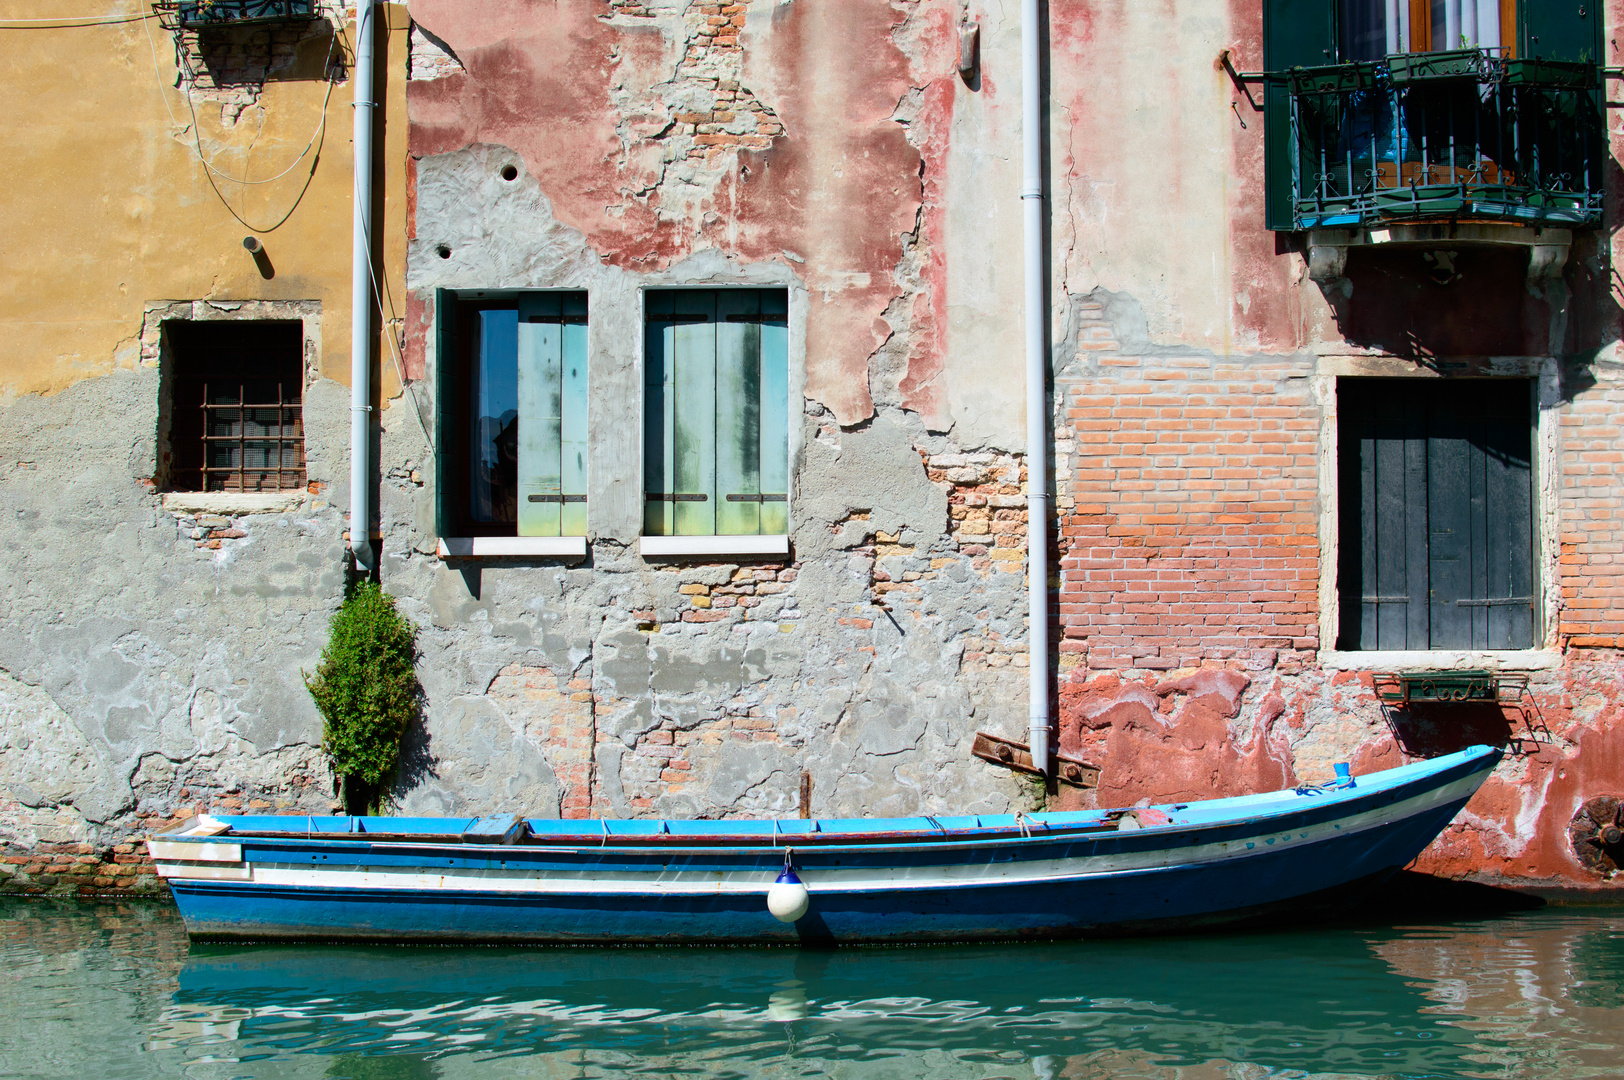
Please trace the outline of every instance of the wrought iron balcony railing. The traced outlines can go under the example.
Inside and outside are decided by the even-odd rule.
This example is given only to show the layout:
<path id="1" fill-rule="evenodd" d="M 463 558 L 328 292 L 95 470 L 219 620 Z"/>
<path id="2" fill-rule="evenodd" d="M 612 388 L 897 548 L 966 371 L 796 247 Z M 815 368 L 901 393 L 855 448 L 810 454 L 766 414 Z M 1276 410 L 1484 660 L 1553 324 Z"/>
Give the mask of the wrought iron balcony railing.
<path id="1" fill-rule="evenodd" d="M 1394 56 L 1380 62 L 1293 69 L 1290 74 L 1293 212 L 1297 229 L 1344 228 L 1429 220 L 1497 221 L 1572 228 L 1598 226 L 1602 219 L 1606 153 L 1602 122 L 1600 69 L 1594 65 L 1510 59 L 1479 50 Z"/>
<path id="2" fill-rule="evenodd" d="M 315 0 L 154 0 L 153 6 L 163 25 L 171 29 L 195 30 L 226 27 L 254 23 L 306 22 L 315 17 Z"/>

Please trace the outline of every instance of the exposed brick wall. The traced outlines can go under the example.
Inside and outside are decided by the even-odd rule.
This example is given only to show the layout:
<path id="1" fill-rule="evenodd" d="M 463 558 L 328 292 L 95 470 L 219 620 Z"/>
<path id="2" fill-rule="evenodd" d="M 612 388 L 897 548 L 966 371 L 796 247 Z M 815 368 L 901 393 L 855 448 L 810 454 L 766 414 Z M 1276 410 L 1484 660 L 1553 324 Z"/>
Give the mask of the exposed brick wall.
<path id="1" fill-rule="evenodd" d="M 1101 304 L 1084 304 L 1078 368 L 1057 379 L 1057 444 L 1073 446 L 1058 472 L 1069 477 L 1070 509 L 1061 508 L 1060 612 L 1062 667 L 1173 669 L 1219 662 L 1294 670 L 1318 648 L 1317 478 L 1319 415 L 1304 362 L 1280 360 L 1238 362 L 1190 352 L 1135 356 L 1119 349 Z"/>
<path id="2" fill-rule="evenodd" d="M 1620 462 L 1624 462 L 1624 431 L 1618 419 L 1624 411 L 1624 386 L 1609 369 L 1586 369 L 1601 382 L 1575 398 L 1563 408 L 1561 423 L 1562 454 L 1560 470 L 1560 572 L 1562 609 L 1558 623 L 1561 642 L 1578 647 L 1624 647 L 1624 502 L 1618 490 Z"/>
<path id="3" fill-rule="evenodd" d="M 560 788 L 559 813 L 566 818 L 590 817 L 594 727 L 592 681 L 569 673 L 558 674 L 544 665 L 513 664 L 503 669 L 492 682 L 486 694 L 509 716 L 523 724 L 525 736 L 546 749 L 546 757 Z"/>
<path id="4" fill-rule="evenodd" d="M 7 843 L 0 864 L 0 892 L 42 895 L 114 896 L 163 894 L 168 891 L 146 850 L 146 837 L 174 828 L 194 815 L 201 807 L 181 807 L 171 815 L 139 814 L 136 831 L 120 842 L 108 846 L 84 842 L 44 842 L 28 847 Z M 258 810 L 270 805 L 261 803 Z"/>

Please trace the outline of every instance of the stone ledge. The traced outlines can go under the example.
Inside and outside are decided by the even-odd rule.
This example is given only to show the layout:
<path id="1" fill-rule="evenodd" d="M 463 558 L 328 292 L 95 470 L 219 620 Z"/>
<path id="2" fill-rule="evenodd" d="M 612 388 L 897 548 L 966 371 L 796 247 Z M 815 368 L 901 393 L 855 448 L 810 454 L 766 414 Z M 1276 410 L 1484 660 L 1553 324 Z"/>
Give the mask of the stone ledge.
<path id="1" fill-rule="evenodd" d="M 201 514 L 213 514 L 225 516 L 284 513 L 298 509 L 308 496 L 304 490 L 270 493 L 226 492 L 176 492 L 163 494 L 163 508 L 172 513 L 190 516 Z"/>
<path id="2" fill-rule="evenodd" d="M 441 559 L 471 559 L 494 557 L 553 557 L 576 558 L 584 557 L 587 551 L 586 538 L 581 536 L 538 536 L 516 537 L 483 536 L 440 538 L 436 551 Z"/>
<path id="3" fill-rule="evenodd" d="M 646 558 L 693 557 L 743 555 L 783 555 L 789 552 L 788 535 L 772 535 L 654 536 L 644 536 L 639 539 L 639 553 Z"/>
<path id="4" fill-rule="evenodd" d="M 1562 661 L 1562 653 L 1556 649 L 1496 650 L 1418 650 L 1322 651 L 1317 655 L 1321 667 L 1335 670 L 1392 672 L 1466 670 L 1509 671 L 1547 670 L 1559 667 Z"/>

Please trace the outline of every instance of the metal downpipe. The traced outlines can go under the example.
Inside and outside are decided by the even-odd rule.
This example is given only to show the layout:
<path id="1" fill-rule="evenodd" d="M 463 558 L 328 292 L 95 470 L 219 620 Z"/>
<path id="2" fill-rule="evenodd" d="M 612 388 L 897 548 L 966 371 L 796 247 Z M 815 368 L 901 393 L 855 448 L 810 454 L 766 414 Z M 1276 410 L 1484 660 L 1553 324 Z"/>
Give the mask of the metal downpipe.
<path id="1" fill-rule="evenodd" d="M 1050 775 L 1051 727 L 1048 663 L 1049 650 L 1047 528 L 1048 403 L 1046 389 L 1046 335 L 1047 315 L 1044 290 L 1043 241 L 1044 183 L 1041 152 L 1040 49 L 1039 0 L 1022 0 L 1022 198 L 1024 239 L 1026 424 L 1027 430 L 1027 544 L 1029 608 L 1029 741 L 1033 762 L 1046 776 Z"/>
<path id="2" fill-rule="evenodd" d="M 374 0 L 356 0 L 355 66 L 351 74 L 353 85 L 353 221 L 352 256 L 350 537 L 349 545 L 357 571 L 365 572 L 374 569 L 375 553 L 371 538 L 371 464 L 370 444 L 372 324 L 371 315 L 371 237 L 374 110 L 377 104 L 373 98 L 376 6 Z"/>

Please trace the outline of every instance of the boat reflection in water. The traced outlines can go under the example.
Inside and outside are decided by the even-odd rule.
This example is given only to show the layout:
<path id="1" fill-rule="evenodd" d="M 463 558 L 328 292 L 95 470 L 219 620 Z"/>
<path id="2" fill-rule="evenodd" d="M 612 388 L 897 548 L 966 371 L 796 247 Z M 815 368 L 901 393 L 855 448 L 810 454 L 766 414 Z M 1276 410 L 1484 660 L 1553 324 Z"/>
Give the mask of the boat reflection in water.
<path id="1" fill-rule="evenodd" d="M 341 1061 L 367 1060 L 366 1076 L 589 1076 L 635 1072 L 712 1076 L 779 1075 L 1023 1077 L 1137 1074 L 1217 1077 L 1218 1062 L 1345 1075 L 1470 1075 L 1484 1055 L 1477 1033 L 1440 1020 L 1431 986 L 1388 962 L 1383 953 L 1405 941 L 1392 931 L 1379 943 L 1360 931 L 1328 930 L 1322 933 L 1041 945 L 894 947 L 815 952 L 787 949 L 237 947 L 193 945 L 172 1006 L 152 1031 L 150 1048 L 241 1061 L 320 1054 Z"/>

